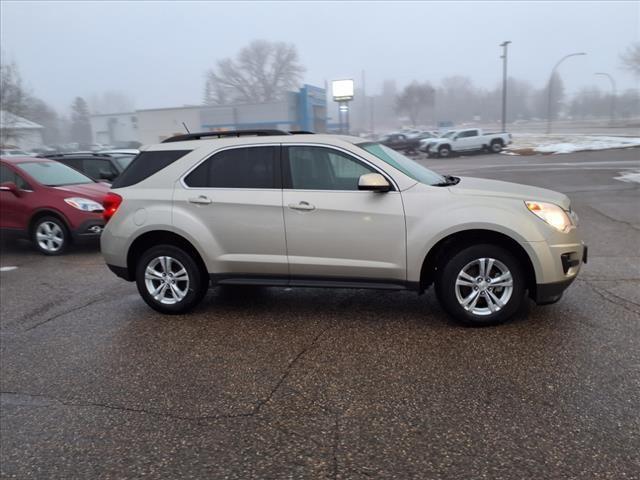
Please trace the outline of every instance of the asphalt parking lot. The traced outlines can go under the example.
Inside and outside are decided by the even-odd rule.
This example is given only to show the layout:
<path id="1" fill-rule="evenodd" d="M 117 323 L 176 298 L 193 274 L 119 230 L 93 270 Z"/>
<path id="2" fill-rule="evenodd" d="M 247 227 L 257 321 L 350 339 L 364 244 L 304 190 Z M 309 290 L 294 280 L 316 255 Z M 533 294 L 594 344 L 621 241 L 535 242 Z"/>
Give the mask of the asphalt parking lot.
<path id="1" fill-rule="evenodd" d="M 193 314 L 168 318 L 151 311 L 138 296 L 135 285 L 119 280 L 108 271 L 94 245 L 76 249 L 61 258 L 44 258 L 22 243 L 3 242 L 0 265 L 19 268 L 0 273 L 1 475 L 5 478 L 387 478 L 456 479 L 639 478 L 640 466 L 640 185 L 614 179 L 625 172 L 640 170 L 640 148 L 550 156 L 491 155 L 419 160 L 439 172 L 515 181 L 566 192 L 571 198 L 590 249 L 589 263 L 559 303 L 544 307 L 531 306 L 505 326 L 480 329 L 461 328 L 446 317 L 430 291 L 421 297 L 409 292 L 235 287 L 213 290 Z"/>

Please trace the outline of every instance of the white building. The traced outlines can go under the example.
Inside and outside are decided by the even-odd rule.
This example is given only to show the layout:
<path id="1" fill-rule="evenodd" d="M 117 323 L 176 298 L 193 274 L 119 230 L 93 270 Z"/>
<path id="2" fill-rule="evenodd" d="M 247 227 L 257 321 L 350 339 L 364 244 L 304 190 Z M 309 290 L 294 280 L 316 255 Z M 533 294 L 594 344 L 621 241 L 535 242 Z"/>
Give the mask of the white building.
<path id="1" fill-rule="evenodd" d="M 186 129 L 193 132 L 245 129 L 307 130 L 321 133 L 326 131 L 326 93 L 324 89 L 305 84 L 298 92 L 287 92 L 280 100 L 266 103 L 222 105 L 207 105 L 137 110 L 133 112 L 114 114 L 100 114 L 91 116 L 93 142 L 127 148 L 126 143 L 136 141 L 144 145 L 158 143 L 170 137 L 187 133 Z"/>
<path id="2" fill-rule="evenodd" d="M 12 145 L 24 150 L 30 150 L 34 148 L 38 148 L 43 146 L 43 133 L 44 127 L 36 123 L 6 111 L 0 111 L 0 144 L 5 145 Z"/>
<path id="3" fill-rule="evenodd" d="M 126 113 L 102 114 L 91 115 L 90 119 L 93 139 L 95 143 L 106 145 L 112 145 L 117 147 L 126 148 L 130 147 L 129 143 L 139 141 L 138 124 L 137 112 L 124 112 Z"/>

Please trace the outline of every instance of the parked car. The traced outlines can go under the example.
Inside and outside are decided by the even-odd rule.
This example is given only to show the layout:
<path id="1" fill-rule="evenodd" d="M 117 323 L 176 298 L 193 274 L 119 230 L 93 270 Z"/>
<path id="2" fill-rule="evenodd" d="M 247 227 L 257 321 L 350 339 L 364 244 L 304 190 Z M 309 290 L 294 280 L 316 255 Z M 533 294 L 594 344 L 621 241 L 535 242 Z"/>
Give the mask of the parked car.
<path id="1" fill-rule="evenodd" d="M 483 151 L 489 151 L 494 153 L 498 153 L 513 141 L 510 133 L 485 133 L 480 129 L 465 129 L 463 130 L 458 130 L 451 134 L 447 133 L 445 137 L 429 142 L 427 152 L 429 156 L 445 157 L 449 157 L 452 152 L 458 153 L 462 152 Z"/>
<path id="2" fill-rule="evenodd" d="M 430 145 L 435 142 L 435 140 L 443 138 L 452 138 L 457 132 L 457 130 L 452 130 L 445 132 L 441 135 L 433 135 L 433 137 L 429 138 L 422 139 L 420 142 L 419 151 L 428 152 Z"/>
<path id="3" fill-rule="evenodd" d="M 491 180 L 439 175 L 380 143 L 356 137 L 305 134 L 293 135 L 271 130 L 259 133 L 235 131 L 225 136 L 218 132 L 182 135 L 146 148 L 114 183 L 104 202 L 105 230 L 101 238 L 102 253 L 109 268 L 119 277 L 135 282 L 144 301 L 159 312 L 174 314 L 185 312 L 200 302 L 210 285 L 242 284 L 311 287 L 344 287 L 423 291 L 432 285 L 446 312 L 468 325 L 488 325 L 508 320 L 521 306 L 526 292 L 539 304 L 556 302 L 576 277 L 588 254 L 577 228 L 577 218 L 566 195 L 544 189 Z"/>
<path id="4" fill-rule="evenodd" d="M 106 184 L 96 182 L 76 170 L 50 159 L 30 157 L 1 157 L 0 162 L 0 226 L 3 232 L 15 234 L 29 238 L 40 252 L 49 255 L 57 255 L 63 253 L 69 244 L 99 237 L 104 225 L 102 204 L 109 188 Z"/>
<path id="5" fill-rule="evenodd" d="M 379 142 L 384 145 L 398 151 L 401 151 L 407 153 L 412 153 L 417 152 L 420 145 L 420 140 L 417 138 L 411 138 L 404 134 L 396 133 L 388 134 L 380 138 Z"/>
<path id="6" fill-rule="evenodd" d="M 0 149 L 0 156 L 7 157 L 27 157 L 33 155 L 23 150 L 16 148 L 9 148 L 11 147 L 7 148 Z"/>
<path id="7" fill-rule="evenodd" d="M 133 153 L 115 153 L 111 154 L 103 153 L 77 153 L 46 155 L 46 157 L 65 164 L 81 172 L 95 180 L 102 181 L 111 182 L 121 174 L 135 156 Z"/>

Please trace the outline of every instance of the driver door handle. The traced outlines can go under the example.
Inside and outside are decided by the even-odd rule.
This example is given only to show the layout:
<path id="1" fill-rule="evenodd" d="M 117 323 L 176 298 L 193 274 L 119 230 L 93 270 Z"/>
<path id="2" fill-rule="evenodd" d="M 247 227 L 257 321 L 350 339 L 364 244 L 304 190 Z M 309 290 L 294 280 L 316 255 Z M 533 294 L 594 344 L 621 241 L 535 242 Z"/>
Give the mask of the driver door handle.
<path id="1" fill-rule="evenodd" d="M 315 206 L 305 201 L 302 201 L 297 204 L 289 204 L 288 206 L 290 209 L 302 211 L 310 211 L 315 210 Z"/>
<path id="2" fill-rule="evenodd" d="M 191 197 L 187 200 L 192 204 L 207 205 L 212 203 L 212 200 L 208 197 L 204 195 L 201 195 L 197 197 Z"/>

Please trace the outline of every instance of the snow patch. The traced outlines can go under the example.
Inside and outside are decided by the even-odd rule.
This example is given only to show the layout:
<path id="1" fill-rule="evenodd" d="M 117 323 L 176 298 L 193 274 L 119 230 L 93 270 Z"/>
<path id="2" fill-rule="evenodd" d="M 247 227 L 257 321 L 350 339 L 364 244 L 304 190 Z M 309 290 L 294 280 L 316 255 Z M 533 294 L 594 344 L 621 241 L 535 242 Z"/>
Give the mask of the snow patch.
<path id="1" fill-rule="evenodd" d="M 621 176 L 615 177 L 614 178 L 614 179 L 625 182 L 634 183 L 640 183 L 640 169 L 639 171 L 629 172 L 619 172 Z"/>
<path id="2" fill-rule="evenodd" d="M 515 134 L 512 143 L 507 150 L 516 152 L 521 151 L 531 151 L 536 153 L 553 154 L 565 154 L 580 151 L 594 151 L 612 149 L 635 147 L 640 147 L 640 138 L 636 137 L 617 137 L 601 135 L 565 134 L 546 135 L 524 134 Z"/>

